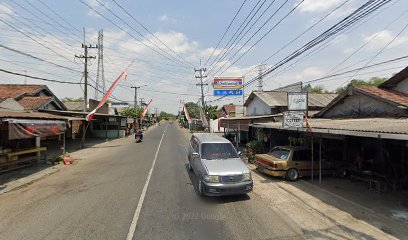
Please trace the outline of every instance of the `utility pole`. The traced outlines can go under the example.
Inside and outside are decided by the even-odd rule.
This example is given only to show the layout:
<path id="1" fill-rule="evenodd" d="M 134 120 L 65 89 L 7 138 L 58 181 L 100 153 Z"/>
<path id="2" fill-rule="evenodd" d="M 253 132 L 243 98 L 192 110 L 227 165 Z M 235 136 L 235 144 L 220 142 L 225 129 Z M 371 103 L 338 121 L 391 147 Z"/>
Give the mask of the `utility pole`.
<path id="1" fill-rule="evenodd" d="M 134 107 L 138 106 L 137 105 L 137 91 L 139 88 L 147 86 L 148 85 L 144 85 L 142 86 L 138 86 L 130 87 L 134 89 L 135 89 L 134 100 Z"/>
<path id="2" fill-rule="evenodd" d="M 194 71 L 199 73 L 199 75 L 194 77 L 200 79 L 200 83 L 196 84 L 196 85 L 201 87 L 201 99 L 202 105 L 204 112 L 205 114 L 206 112 L 205 101 L 204 97 L 204 93 L 203 86 L 209 85 L 203 83 L 203 78 L 208 77 L 203 75 L 203 74 L 206 70 L 206 68 L 201 68 L 199 69 L 194 69 Z"/>
<path id="3" fill-rule="evenodd" d="M 88 73 L 87 69 L 88 65 L 88 59 L 94 59 L 97 57 L 93 56 L 88 56 L 88 48 L 97 48 L 97 46 L 93 46 L 90 44 L 89 46 L 85 44 L 85 27 L 84 30 L 84 44 L 83 42 L 82 47 L 84 50 L 84 54 L 79 55 L 75 55 L 76 58 L 80 58 L 84 59 L 84 112 L 86 112 L 88 103 L 87 101 L 88 95 L 87 91 L 88 81 L 87 82 Z"/>
<path id="4" fill-rule="evenodd" d="M 263 91 L 263 73 L 265 66 L 264 64 L 259 64 L 258 67 L 258 91 Z"/>

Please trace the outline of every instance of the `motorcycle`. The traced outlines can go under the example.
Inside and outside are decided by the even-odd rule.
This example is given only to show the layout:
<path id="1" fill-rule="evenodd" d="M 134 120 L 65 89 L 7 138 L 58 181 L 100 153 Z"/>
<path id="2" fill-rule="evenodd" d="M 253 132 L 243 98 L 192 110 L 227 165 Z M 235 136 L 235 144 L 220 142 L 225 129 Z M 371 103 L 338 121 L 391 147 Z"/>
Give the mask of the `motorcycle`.
<path id="1" fill-rule="evenodd" d="M 140 132 L 136 132 L 135 137 L 136 142 L 139 143 L 143 141 L 143 134 L 140 130 Z"/>

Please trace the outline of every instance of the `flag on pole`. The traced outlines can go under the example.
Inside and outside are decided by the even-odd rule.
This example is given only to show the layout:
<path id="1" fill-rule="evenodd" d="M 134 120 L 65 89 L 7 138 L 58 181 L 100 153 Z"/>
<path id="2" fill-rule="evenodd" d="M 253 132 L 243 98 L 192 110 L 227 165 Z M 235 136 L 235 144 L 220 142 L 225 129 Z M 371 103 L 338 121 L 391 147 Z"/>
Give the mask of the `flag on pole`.
<path id="1" fill-rule="evenodd" d="M 113 83 L 108 90 L 103 98 L 99 103 L 96 108 L 89 113 L 86 117 L 87 122 L 88 121 L 90 121 L 93 119 L 94 115 L 99 108 L 103 106 L 113 91 L 116 86 L 123 77 L 125 81 L 127 77 L 127 68 Z"/>
<path id="2" fill-rule="evenodd" d="M 183 109 L 185 113 L 185 117 L 186 117 L 188 123 L 190 123 L 191 119 L 191 118 L 187 109 L 186 105 L 184 105 Z"/>
<path id="3" fill-rule="evenodd" d="M 151 99 L 147 106 L 145 108 L 143 112 L 142 111 L 141 119 L 144 119 L 145 114 L 146 114 L 149 107 L 152 101 L 152 99 Z"/>

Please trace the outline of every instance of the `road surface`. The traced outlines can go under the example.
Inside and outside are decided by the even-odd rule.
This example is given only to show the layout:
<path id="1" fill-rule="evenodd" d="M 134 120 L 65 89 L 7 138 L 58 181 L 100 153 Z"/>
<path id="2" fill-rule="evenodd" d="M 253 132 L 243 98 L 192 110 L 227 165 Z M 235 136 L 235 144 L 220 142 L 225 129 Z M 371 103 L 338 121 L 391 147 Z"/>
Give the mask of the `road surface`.
<path id="1" fill-rule="evenodd" d="M 135 143 L 131 137 L 113 141 L 77 152 L 72 155 L 79 160 L 72 166 L 66 166 L 60 171 L 28 186 L 0 196 L 0 239 L 10 240 L 15 239 L 53 239 L 166 239 L 305 239 L 311 236 L 322 237 L 322 235 L 314 235 L 298 221 L 257 194 L 253 193 L 246 196 L 236 197 L 212 198 L 199 197 L 196 192 L 197 182 L 193 174 L 186 169 L 188 134 L 175 124 L 163 124 L 148 131 L 143 143 Z M 334 222 L 332 230 L 340 229 L 344 237 L 348 230 L 339 228 Z"/>

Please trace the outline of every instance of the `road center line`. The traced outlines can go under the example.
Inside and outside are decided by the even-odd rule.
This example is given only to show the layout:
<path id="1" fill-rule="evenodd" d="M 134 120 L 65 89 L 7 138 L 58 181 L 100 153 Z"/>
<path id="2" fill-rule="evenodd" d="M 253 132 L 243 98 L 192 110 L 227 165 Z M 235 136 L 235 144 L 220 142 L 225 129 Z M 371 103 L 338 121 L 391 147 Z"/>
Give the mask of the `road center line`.
<path id="1" fill-rule="evenodd" d="M 128 240 L 132 240 L 135 232 L 139 217 L 143 204 L 147 190 L 151 177 L 157 158 L 163 139 L 168 125 L 166 125 L 157 149 L 155 155 L 153 162 L 146 181 L 136 209 L 132 220 L 128 234 L 126 239 Z"/>

